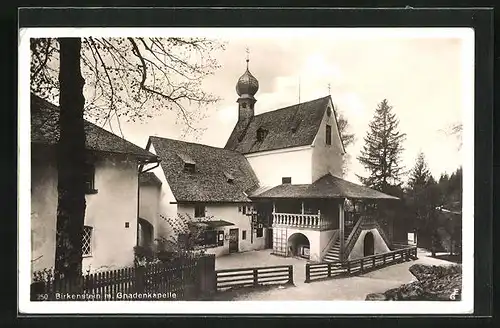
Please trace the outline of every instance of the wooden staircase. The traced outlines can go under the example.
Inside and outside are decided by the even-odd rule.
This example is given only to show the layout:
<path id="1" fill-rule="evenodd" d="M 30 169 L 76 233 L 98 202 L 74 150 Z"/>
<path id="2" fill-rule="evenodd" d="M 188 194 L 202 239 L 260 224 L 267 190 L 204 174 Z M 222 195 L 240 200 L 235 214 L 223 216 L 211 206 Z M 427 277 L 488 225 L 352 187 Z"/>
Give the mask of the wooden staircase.
<path id="1" fill-rule="evenodd" d="M 339 237 L 336 241 L 328 251 L 324 257 L 322 262 L 336 262 L 341 261 L 340 254 L 340 239 Z M 351 232 L 353 228 L 353 226 L 349 227 L 346 227 L 345 231 L 344 232 L 344 245 L 346 244 Z"/>

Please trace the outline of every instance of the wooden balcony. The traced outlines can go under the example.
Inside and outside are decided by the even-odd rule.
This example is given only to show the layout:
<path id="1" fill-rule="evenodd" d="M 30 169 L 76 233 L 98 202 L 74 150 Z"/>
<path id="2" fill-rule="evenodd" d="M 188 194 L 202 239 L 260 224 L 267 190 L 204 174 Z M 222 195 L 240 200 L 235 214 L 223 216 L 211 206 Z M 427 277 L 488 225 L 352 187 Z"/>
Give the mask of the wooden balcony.
<path id="1" fill-rule="evenodd" d="M 321 230 L 328 230 L 333 227 L 333 223 L 329 221 L 324 220 L 323 216 L 320 213 L 316 214 L 304 214 L 282 213 L 273 213 L 273 226 L 276 227 L 282 226 L 304 228 L 308 229 Z"/>

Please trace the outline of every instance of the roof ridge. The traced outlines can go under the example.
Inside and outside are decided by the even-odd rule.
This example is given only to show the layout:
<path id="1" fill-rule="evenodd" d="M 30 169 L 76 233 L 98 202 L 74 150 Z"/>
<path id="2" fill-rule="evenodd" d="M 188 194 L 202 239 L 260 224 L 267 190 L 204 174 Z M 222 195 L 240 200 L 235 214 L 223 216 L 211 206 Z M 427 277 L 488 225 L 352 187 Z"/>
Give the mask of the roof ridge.
<path id="1" fill-rule="evenodd" d="M 233 153 L 242 155 L 241 154 L 240 152 L 224 148 L 225 147 L 218 147 L 205 144 L 187 141 L 177 139 L 161 137 L 157 136 L 151 136 L 148 138 L 155 138 L 160 140 L 164 140 L 171 141 L 179 142 L 192 145 L 201 146 L 208 148 L 216 149 L 218 150 L 222 150 Z"/>
<path id="2" fill-rule="evenodd" d="M 328 96 L 326 96 L 303 102 L 298 103 L 284 107 L 269 111 L 258 114 L 253 116 L 254 118 L 265 114 L 272 113 L 283 110 L 292 108 L 298 106 L 304 105 L 312 102 L 322 100 L 331 97 L 329 94 Z"/>
<path id="3" fill-rule="evenodd" d="M 121 137 L 116 134 L 109 131 L 86 119 L 82 119 L 84 120 L 84 125 L 88 125 L 92 126 L 96 128 L 102 133 L 109 135 L 113 137 L 119 138 L 126 143 L 131 146 L 137 148 L 136 152 L 140 150 L 153 155 L 153 154 L 141 147 L 124 138 L 125 137 Z M 33 93 L 31 93 L 32 96 L 34 100 L 40 102 L 44 104 L 48 107 L 49 110 L 56 112 L 60 115 L 60 107 L 45 99 L 44 99 L 37 95 Z M 41 107 L 37 108 L 41 109 Z M 144 153 L 143 156 L 145 155 Z"/>

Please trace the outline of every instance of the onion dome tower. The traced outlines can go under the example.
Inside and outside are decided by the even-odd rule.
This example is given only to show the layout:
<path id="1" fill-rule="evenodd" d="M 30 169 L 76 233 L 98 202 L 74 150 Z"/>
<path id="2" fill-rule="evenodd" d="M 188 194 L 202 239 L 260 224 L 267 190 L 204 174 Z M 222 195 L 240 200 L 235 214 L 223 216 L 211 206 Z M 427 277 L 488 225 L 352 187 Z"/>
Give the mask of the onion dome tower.
<path id="1" fill-rule="evenodd" d="M 239 97 L 237 101 L 239 105 L 239 114 L 238 121 L 249 119 L 254 116 L 254 106 L 256 102 L 255 95 L 259 89 L 259 85 L 258 81 L 251 73 L 248 66 L 249 62 L 248 54 L 249 52 L 247 48 L 247 57 L 246 61 L 247 65 L 245 73 L 239 78 L 236 87 L 236 91 Z"/>

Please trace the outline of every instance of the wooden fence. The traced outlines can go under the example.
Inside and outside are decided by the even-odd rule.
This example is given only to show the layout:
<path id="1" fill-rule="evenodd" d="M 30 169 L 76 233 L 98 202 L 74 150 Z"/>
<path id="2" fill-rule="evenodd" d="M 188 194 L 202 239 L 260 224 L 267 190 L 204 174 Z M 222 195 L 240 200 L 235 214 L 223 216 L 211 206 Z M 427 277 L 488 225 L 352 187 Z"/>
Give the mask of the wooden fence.
<path id="1" fill-rule="evenodd" d="M 205 282 L 209 279 L 213 282 L 215 259 L 213 255 L 190 259 L 186 259 L 174 264 L 159 263 L 147 265 L 143 267 L 132 267 L 84 275 L 76 279 L 55 279 L 50 273 L 31 284 L 31 300 L 36 301 L 120 301 L 138 300 L 147 301 L 168 301 L 196 299 L 208 289 Z"/>
<path id="2" fill-rule="evenodd" d="M 399 249 L 394 251 L 374 255 L 357 259 L 341 262 L 341 261 L 312 264 L 305 264 L 306 276 L 305 283 L 308 283 L 314 280 L 321 280 L 348 275 L 360 274 L 388 265 L 399 263 L 413 259 L 417 259 L 417 246 Z"/>
<path id="3" fill-rule="evenodd" d="M 293 284 L 293 265 L 283 265 L 281 266 L 255 267 L 249 268 L 242 268 L 218 270 L 216 272 L 216 291 L 224 291 L 232 288 L 251 287 L 255 287 L 263 285 L 280 284 Z"/>

